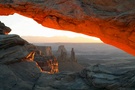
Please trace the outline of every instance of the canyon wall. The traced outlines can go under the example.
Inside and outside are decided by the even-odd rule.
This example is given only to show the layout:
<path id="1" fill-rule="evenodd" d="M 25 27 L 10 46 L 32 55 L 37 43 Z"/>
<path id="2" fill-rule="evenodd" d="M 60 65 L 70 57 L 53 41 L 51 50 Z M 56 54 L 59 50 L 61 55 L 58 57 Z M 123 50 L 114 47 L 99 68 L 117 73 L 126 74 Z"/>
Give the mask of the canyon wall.
<path id="1" fill-rule="evenodd" d="M 133 55 L 135 55 L 135 4 L 135 0 L 84 0 L 36 0 L 0 0 L 0 15 L 10 15 L 16 13 L 20 14 L 27 17 L 32 18 L 39 23 L 46 27 L 54 28 L 56 29 L 67 30 L 79 33 L 82 33 L 90 36 L 94 36 L 99 38 L 104 42 L 120 48 Z"/>

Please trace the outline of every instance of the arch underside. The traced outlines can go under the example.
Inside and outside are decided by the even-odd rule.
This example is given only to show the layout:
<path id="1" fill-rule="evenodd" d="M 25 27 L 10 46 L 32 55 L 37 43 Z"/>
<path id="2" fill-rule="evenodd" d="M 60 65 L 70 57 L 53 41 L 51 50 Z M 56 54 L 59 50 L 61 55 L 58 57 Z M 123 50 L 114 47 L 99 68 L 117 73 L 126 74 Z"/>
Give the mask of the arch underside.
<path id="1" fill-rule="evenodd" d="M 108 3 L 108 0 L 50 0 L 21 0 L 0 0 L 0 15 L 10 15 L 16 13 L 20 14 L 22 15 L 33 19 L 44 26 L 56 29 L 66 30 L 85 34 L 90 36 L 94 36 L 100 38 L 103 42 L 117 47 L 133 55 L 135 55 L 135 9 L 135 1 L 133 0 L 110 0 Z"/>

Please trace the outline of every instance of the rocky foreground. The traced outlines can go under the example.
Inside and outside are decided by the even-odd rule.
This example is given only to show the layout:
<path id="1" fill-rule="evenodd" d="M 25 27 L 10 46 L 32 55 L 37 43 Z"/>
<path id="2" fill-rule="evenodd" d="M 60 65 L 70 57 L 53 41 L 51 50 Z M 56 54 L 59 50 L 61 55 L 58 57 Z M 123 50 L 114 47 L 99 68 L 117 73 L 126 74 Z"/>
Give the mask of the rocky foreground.
<path id="1" fill-rule="evenodd" d="M 107 66 L 97 65 L 91 66 L 82 70 L 83 71 L 75 73 L 71 72 L 62 72 L 55 74 L 49 74 L 42 71 L 38 64 L 35 62 L 33 57 L 34 53 L 33 48 L 35 47 L 17 35 L 7 35 L 7 33 L 11 31 L 11 30 L 2 23 L 0 23 L 0 90 L 81 90 L 130 90 L 134 90 L 135 88 L 135 70 L 134 68 L 120 69 L 116 70 L 115 68 L 110 68 L 110 70 Z"/>

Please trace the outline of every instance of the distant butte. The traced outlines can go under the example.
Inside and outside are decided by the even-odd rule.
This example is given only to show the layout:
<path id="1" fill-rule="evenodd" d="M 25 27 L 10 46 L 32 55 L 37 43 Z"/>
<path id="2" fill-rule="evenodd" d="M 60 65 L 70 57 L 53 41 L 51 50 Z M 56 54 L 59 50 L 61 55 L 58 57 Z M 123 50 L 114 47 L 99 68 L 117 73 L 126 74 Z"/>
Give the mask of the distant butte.
<path id="1" fill-rule="evenodd" d="M 82 33 L 90 36 L 94 36 L 99 38 L 105 43 L 107 43 L 117 47 L 124 50 L 129 53 L 135 55 L 135 4 L 135 0 L 109 0 L 111 1 L 105 0 L 50 0 L 0 0 L 0 15 L 10 15 L 16 13 L 20 14 L 27 17 L 32 18 L 39 23 L 46 27 L 50 27 L 56 29 L 67 30 L 79 33 Z"/>

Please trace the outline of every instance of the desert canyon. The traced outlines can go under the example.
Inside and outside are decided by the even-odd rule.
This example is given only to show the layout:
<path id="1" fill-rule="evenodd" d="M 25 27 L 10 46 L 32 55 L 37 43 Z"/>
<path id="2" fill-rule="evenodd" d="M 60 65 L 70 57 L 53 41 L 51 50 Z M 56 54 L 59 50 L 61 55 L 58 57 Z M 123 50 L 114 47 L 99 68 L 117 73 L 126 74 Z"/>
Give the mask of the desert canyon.
<path id="1" fill-rule="evenodd" d="M 135 67 L 129 68 L 123 68 L 119 69 L 113 68 L 108 68 L 107 66 L 96 64 L 98 65 L 93 65 L 86 68 L 82 68 L 82 70 L 77 72 L 70 72 L 72 71 L 64 72 L 59 72 L 58 65 L 58 60 L 62 61 L 64 57 L 69 61 L 77 63 L 75 57 L 75 53 L 72 47 L 71 53 L 71 57 L 66 58 L 66 50 L 62 49 L 56 61 L 56 59 L 51 52 L 51 48 L 48 46 L 44 55 L 42 55 L 40 51 L 37 47 L 23 39 L 18 35 L 13 35 L 7 34 L 11 31 L 10 27 L 6 26 L 4 23 L 0 22 L 0 90 L 76 90 L 80 89 L 85 90 L 135 90 Z M 33 19 L 44 26 L 53 28 L 57 29 L 73 31 L 73 32 L 82 33 L 90 36 L 94 36 L 100 38 L 103 42 L 117 47 L 135 56 L 135 8 L 134 10 L 135 4 L 135 0 L 75 0 L 0 0 L 0 15 L 10 15 L 16 13 Z M 44 58 L 46 58 L 47 55 L 47 59 L 50 63 L 48 64 L 45 63 L 44 65 L 49 65 L 46 67 L 42 67 L 43 62 L 39 62 Z M 56 67 L 52 70 L 48 69 L 48 67 L 52 61 L 54 66 L 50 67 Z M 50 70 L 51 73 L 46 72 L 46 70 Z M 60 47 L 63 48 L 63 46 Z"/>

